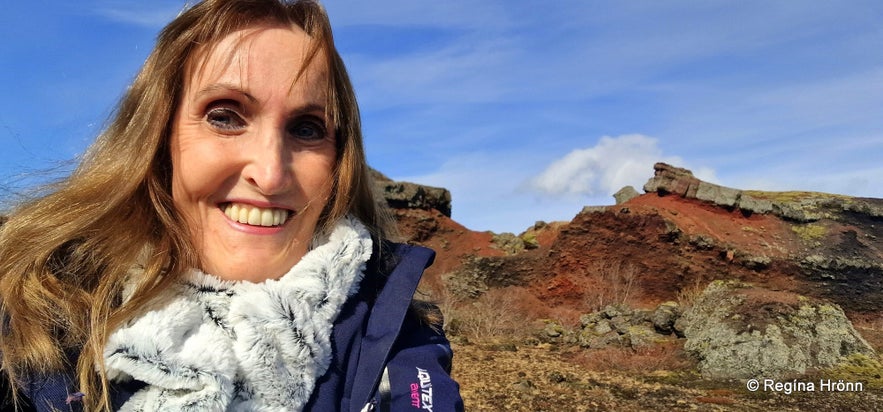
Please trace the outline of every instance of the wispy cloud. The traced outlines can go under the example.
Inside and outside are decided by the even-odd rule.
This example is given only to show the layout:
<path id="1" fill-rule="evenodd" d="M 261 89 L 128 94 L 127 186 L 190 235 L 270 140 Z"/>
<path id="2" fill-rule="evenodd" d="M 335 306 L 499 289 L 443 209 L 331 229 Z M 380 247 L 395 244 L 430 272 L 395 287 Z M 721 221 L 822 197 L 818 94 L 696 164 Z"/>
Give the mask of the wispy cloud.
<path id="1" fill-rule="evenodd" d="M 169 22 L 184 9 L 184 2 L 180 1 L 151 1 L 150 3 L 132 2 L 125 2 L 109 0 L 100 2 L 94 6 L 93 13 L 107 20 L 119 23 L 126 24 L 155 29 L 161 28 Z"/>

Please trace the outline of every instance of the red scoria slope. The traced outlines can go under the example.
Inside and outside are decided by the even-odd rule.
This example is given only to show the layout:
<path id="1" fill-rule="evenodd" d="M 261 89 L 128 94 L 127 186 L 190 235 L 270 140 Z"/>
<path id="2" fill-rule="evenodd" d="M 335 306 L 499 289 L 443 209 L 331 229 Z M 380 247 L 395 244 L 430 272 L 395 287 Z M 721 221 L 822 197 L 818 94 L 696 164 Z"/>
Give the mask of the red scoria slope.
<path id="1" fill-rule="evenodd" d="M 883 223 L 883 199 L 859 199 L 815 193 L 746 192 L 715 186 L 695 179 L 689 171 L 657 163 L 655 176 L 645 188 L 648 192 L 616 206 L 587 208 L 571 221 L 530 229 L 528 236 L 537 240 L 535 248 L 507 254 L 494 243 L 495 234 L 471 231 L 435 210 L 395 209 L 402 234 L 411 241 L 437 250 L 436 264 L 426 273 L 425 288 L 436 291 L 468 276 L 474 295 L 495 287 L 515 286 L 528 291 L 538 317 L 556 307 L 557 315 L 572 319 L 600 304 L 626 299 L 631 306 L 648 307 L 667 300 L 676 300 L 680 291 L 696 289 L 716 279 L 739 279 L 759 284 L 773 290 L 786 290 L 831 300 L 853 314 L 874 315 L 883 313 Z M 723 197 L 710 196 L 722 191 Z"/>

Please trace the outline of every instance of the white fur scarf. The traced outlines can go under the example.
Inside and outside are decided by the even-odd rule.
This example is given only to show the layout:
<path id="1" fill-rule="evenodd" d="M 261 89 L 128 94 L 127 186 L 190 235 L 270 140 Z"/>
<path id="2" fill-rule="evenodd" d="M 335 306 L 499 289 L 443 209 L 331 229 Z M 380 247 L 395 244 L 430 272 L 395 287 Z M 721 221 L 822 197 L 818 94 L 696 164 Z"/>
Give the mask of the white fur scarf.
<path id="1" fill-rule="evenodd" d="M 106 370 L 110 381 L 123 382 L 133 379 L 146 382 L 147 386 L 135 393 L 121 410 L 128 411 L 300 411 L 308 401 L 318 378 L 326 372 L 331 360 L 330 336 L 333 323 L 346 299 L 357 290 L 372 250 L 372 241 L 365 227 L 354 218 L 347 217 L 341 220 L 328 236 L 279 279 L 259 283 L 223 281 L 195 270 L 173 289 L 160 307 L 147 312 L 110 334 L 104 353 Z"/>

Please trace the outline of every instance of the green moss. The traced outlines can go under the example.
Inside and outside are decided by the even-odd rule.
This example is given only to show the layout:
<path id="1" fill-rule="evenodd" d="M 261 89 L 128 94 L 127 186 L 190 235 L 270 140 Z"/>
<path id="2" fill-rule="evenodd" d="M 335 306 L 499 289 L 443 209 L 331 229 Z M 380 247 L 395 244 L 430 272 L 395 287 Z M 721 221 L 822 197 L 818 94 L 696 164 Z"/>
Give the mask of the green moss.
<path id="1" fill-rule="evenodd" d="M 773 202 L 783 203 L 798 202 L 805 200 L 839 199 L 844 200 L 849 199 L 848 196 L 818 192 L 800 191 L 786 191 L 780 192 L 747 190 L 742 193 L 758 199 L 767 200 Z"/>
<path id="2" fill-rule="evenodd" d="M 806 224 L 802 225 L 795 225 L 790 228 L 803 240 L 808 241 L 813 241 L 822 239 L 827 233 L 827 229 L 825 226 L 818 224 Z"/>
<path id="3" fill-rule="evenodd" d="M 722 380 L 705 378 L 695 369 L 671 371 L 658 370 L 643 376 L 642 380 L 649 383 L 655 383 L 674 386 L 683 387 L 695 390 L 710 390 L 729 389 L 733 387 L 734 383 L 727 380 Z"/>
<path id="4" fill-rule="evenodd" d="M 531 232 L 526 232 L 520 236 L 520 237 L 526 249 L 535 249 L 539 247 L 539 242 L 537 241 L 536 234 Z"/>
<path id="5" fill-rule="evenodd" d="M 866 389 L 883 389 L 883 367 L 879 360 L 862 354 L 853 354 L 845 358 L 845 360 L 836 366 L 822 371 L 820 375 L 824 378 L 835 380 L 842 380 L 846 382 L 862 382 Z"/>

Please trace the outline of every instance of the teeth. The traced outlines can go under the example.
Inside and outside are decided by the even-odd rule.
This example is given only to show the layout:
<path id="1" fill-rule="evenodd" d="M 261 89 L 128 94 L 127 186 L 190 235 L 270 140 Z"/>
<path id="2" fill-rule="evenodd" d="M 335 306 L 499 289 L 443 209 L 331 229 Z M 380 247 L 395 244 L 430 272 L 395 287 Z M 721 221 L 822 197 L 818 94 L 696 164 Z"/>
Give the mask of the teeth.
<path id="1" fill-rule="evenodd" d="M 261 209 L 257 208 L 252 208 L 248 214 L 247 223 L 251 225 L 260 225 L 261 221 Z"/>
<path id="2" fill-rule="evenodd" d="M 270 226 L 274 225 L 274 214 L 272 210 L 266 210 L 266 209 L 261 212 L 261 219 L 260 224 L 263 226 Z"/>
<path id="3" fill-rule="evenodd" d="M 271 208 L 267 209 L 240 204 L 228 203 L 224 208 L 224 213 L 231 219 L 240 223 L 258 226 L 270 227 L 279 225 L 283 223 L 287 220 L 289 214 L 289 210 Z"/>

